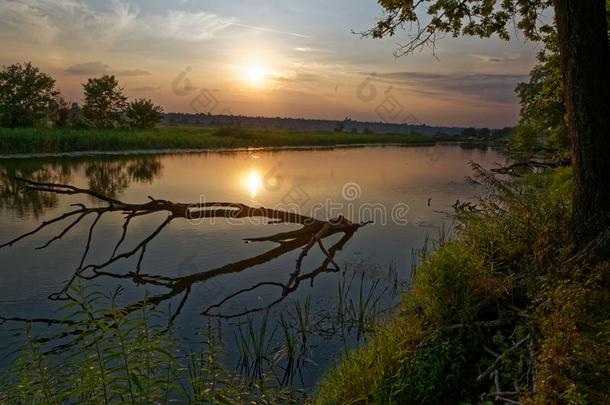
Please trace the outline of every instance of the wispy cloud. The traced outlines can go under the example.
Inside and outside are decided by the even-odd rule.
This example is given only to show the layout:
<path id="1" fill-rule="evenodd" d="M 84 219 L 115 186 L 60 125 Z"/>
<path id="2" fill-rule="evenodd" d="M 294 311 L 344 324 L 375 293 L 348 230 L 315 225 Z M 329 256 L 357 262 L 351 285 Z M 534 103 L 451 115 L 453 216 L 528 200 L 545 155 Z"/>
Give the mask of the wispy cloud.
<path id="1" fill-rule="evenodd" d="M 169 10 L 163 13 L 147 15 L 142 14 L 138 8 L 119 0 L 100 3 L 95 7 L 89 2 L 74 0 L 22 0 L 18 2 L 11 0 L 0 0 L 0 32 L 9 30 L 13 34 L 18 32 L 22 37 L 37 41 L 43 39 L 47 41 L 56 40 L 66 42 L 93 43 L 97 46 L 103 43 L 110 44 L 116 42 L 158 39 L 170 39 L 180 41 L 200 41 L 215 38 L 224 30 L 236 24 L 236 20 L 204 11 L 196 12 L 187 12 L 180 10 Z"/>
<path id="2" fill-rule="evenodd" d="M 143 92 L 152 92 L 157 91 L 161 89 L 159 86 L 143 86 L 141 87 L 136 87 L 130 90 L 140 93 Z"/>
<path id="3" fill-rule="evenodd" d="M 147 76 L 151 75 L 151 73 L 147 71 L 139 69 L 136 69 L 132 70 L 119 70 L 114 72 L 115 75 L 120 76 Z"/>
<path id="4" fill-rule="evenodd" d="M 99 62 L 90 62 L 88 63 L 77 64 L 70 66 L 64 70 L 69 73 L 75 75 L 97 75 L 107 73 L 109 66 L 103 63 Z"/>
<path id="5" fill-rule="evenodd" d="M 518 59 L 518 57 L 516 56 L 499 56 L 495 55 L 477 54 L 470 54 L 469 56 L 472 58 L 482 61 L 486 63 L 493 63 L 491 64 L 499 63 L 503 63 L 513 61 Z"/>
<path id="6" fill-rule="evenodd" d="M 436 73 L 403 71 L 399 72 L 373 73 L 368 74 L 371 78 L 391 84 L 407 92 L 436 97 L 443 96 L 454 98 L 471 99 L 497 103 L 515 103 L 515 97 L 514 90 L 517 84 L 528 77 L 524 74 L 513 74 L 465 73 L 443 74 Z"/>
<path id="7" fill-rule="evenodd" d="M 273 33 L 286 35 L 304 39 L 312 39 L 312 36 L 300 33 L 285 31 L 277 30 L 272 28 L 245 24 L 235 21 L 231 21 L 229 25 L 246 28 L 258 31 L 270 32 Z"/>
<path id="8" fill-rule="evenodd" d="M 216 37 L 223 31 L 236 23 L 233 19 L 224 18 L 212 13 L 204 12 L 199 12 L 189 13 L 177 10 L 169 10 L 166 14 L 153 16 L 146 18 L 141 21 L 142 32 L 148 36 L 174 39 L 186 41 L 199 41 L 212 39 Z"/>
<path id="9" fill-rule="evenodd" d="M 91 76 L 107 74 L 113 74 L 117 76 L 147 76 L 151 73 L 141 69 L 125 70 L 118 70 L 114 71 L 110 70 L 110 66 L 104 63 L 100 62 L 87 62 L 89 63 L 76 64 L 69 67 L 64 70 L 69 73 L 75 75 L 86 75 Z"/>

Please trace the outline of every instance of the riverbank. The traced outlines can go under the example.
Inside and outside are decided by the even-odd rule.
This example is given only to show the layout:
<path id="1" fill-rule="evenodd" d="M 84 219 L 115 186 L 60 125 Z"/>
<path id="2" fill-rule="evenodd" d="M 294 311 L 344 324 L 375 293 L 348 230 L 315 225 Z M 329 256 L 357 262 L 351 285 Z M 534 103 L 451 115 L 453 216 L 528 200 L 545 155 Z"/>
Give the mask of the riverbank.
<path id="1" fill-rule="evenodd" d="M 12 155 L 16 154 L 27 155 L 37 154 L 44 155 L 56 155 L 70 153 L 92 154 L 96 152 L 110 152 L 121 153 L 130 152 L 149 153 L 161 151 L 190 151 L 227 150 L 257 148 L 358 146 L 376 144 L 386 144 L 420 146 L 434 145 L 434 140 L 430 136 L 421 135 L 345 133 L 341 132 L 309 132 L 228 128 L 222 129 L 187 127 L 160 127 L 155 129 L 139 130 L 62 129 L 22 128 L 14 129 L 0 128 L 0 155 Z"/>
<path id="2" fill-rule="evenodd" d="M 610 261 L 593 261 L 590 254 L 574 256 L 570 233 L 571 175 L 567 169 L 548 175 L 531 177 L 516 184 L 500 181 L 476 166 L 479 182 L 488 186 L 492 196 L 478 205 L 476 212 L 468 208 L 458 212 L 459 225 L 457 238 L 441 246 L 416 269 L 412 289 L 389 324 L 381 326 L 363 347 L 347 355 L 319 384 L 317 404 L 358 403 L 492 403 L 607 403 L 610 399 L 609 377 L 610 351 Z"/>

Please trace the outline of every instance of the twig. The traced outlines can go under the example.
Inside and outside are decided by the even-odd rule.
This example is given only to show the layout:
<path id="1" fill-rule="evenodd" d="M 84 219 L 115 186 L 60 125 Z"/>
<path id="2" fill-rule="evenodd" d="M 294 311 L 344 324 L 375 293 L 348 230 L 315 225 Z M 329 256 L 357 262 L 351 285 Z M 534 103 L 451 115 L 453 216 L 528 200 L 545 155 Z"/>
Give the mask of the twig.
<path id="1" fill-rule="evenodd" d="M 477 381 L 480 381 L 496 369 L 498 363 L 504 360 L 504 358 L 515 350 L 521 345 L 526 342 L 532 337 L 528 334 L 527 336 L 505 351 L 501 355 L 495 359 L 489 367 L 481 374 L 477 377 Z"/>

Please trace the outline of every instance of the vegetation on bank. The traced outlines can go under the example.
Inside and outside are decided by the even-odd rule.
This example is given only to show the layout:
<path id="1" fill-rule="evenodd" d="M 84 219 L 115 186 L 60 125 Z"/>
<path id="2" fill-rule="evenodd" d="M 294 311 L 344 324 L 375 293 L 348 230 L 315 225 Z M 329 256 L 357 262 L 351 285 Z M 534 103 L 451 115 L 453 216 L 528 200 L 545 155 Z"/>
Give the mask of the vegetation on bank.
<path id="1" fill-rule="evenodd" d="M 492 403 L 607 403 L 610 399 L 609 375 L 610 352 L 610 261 L 596 261 L 594 250 L 574 255 L 570 231 L 571 171 L 565 168 L 549 175 L 530 177 L 516 183 L 503 182 L 475 165 L 479 181 L 489 187 L 489 194 L 475 209 L 460 211 L 456 239 L 441 246 L 416 269 L 412 291 L 406 295 L 398 312 L 390 323 L 380 327 L 366 345 L 345 357 L 336 368 L 329 371 L 319 386 L 317 402 L 321 404 L 358 403 Z"/>
<path id="2" fill-rule="evenodd" d="M 20 128 L 12 129 L 0 128 L 0 154 L 31 153 L 57 153 L 87 151 L 117 151 L 171 149 L 206 149 L 262 147 L 307 146 L 324 146 L 366 144 L 387 144 L 391 143 L 409 145 L 434 145 L 434 140 L 428 136 L 420 135 L 378 134 L 359 134 L 332 132 L 307 132 L 272 130 L 262 130 L 231 128 L 215 129 L 188 127 L 159 127 L 159 128 L 135 130 L 105 129 L 64 129 Z"/>

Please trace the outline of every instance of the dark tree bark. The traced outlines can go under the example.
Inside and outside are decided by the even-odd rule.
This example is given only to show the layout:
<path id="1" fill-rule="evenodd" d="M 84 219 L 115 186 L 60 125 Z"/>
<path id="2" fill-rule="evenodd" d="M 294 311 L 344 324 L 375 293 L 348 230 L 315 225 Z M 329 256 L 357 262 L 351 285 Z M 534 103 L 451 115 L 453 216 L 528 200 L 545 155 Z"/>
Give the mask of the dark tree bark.
<path id="1" fill-rule="evenodd" d="M 565 102 L 568 133 L 571 141 L 574 184 L 573 212 L 575 237 L 578 246 L 582 246 L 594 239 L 604 229 L 610 225 L 610 53 L 605 0 L 554 0 L 555 15 L 559 37 L 562 70 L 565 86 Z"/>

